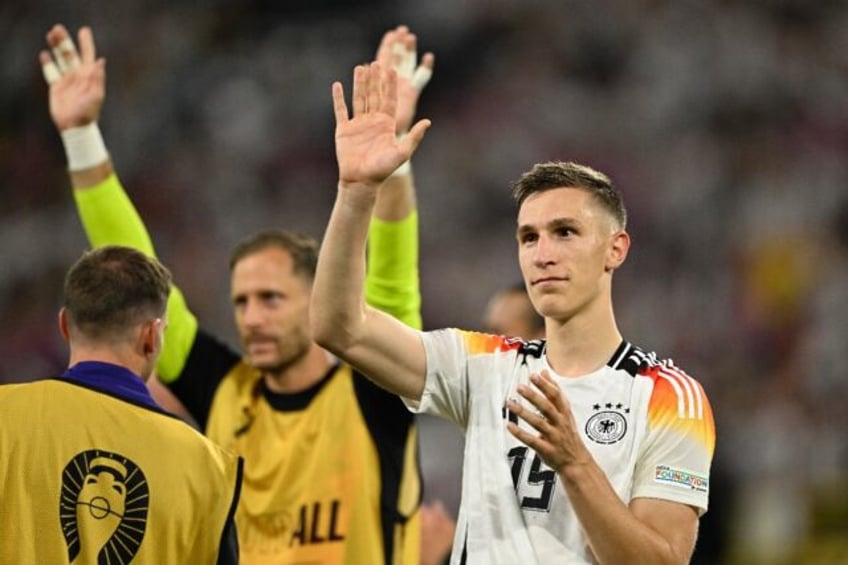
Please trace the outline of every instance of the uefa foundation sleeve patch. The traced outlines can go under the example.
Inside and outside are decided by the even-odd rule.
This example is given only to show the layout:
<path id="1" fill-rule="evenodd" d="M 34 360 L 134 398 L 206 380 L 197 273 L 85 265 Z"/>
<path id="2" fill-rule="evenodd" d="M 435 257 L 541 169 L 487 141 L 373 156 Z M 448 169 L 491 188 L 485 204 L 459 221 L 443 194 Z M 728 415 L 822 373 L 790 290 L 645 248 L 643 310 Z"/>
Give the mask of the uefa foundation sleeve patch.
<path id="1" fill-rule="evenodd" d="M 687 470 L 677 469 L 664 465 L 659 465 L 655 467 L 654 481 L 657 483 L 671 485 L 700 492 L 708 492 L 709 488 L 709 478 Z"/>

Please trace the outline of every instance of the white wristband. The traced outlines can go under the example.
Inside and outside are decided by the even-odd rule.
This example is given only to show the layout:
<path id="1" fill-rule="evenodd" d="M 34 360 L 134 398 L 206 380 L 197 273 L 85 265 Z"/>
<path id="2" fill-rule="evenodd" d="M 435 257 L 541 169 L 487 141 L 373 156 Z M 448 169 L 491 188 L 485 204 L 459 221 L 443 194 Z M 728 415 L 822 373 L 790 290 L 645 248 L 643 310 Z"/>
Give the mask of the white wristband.
<path id="1" fill-rule="evenodd" d="M 67 157 L 69 170 L 73 172 L 88 169 L 106 162 L 109 158 L 100 130 L 96 121 L 84 126 L 66 129 L 60 133 Z"/>
<path id="2" fill-rule="evenodd" d="M 408 175 L 411 173 L 411 165 L 409 160 L 407 160 L 391 173 L 390 178 L 398 177 Z"/>
<path id="3" fill-rule="evenodd" d="M 411 165 L 408 159 L 392 172 L 389 178 L 393 178 L 398 177 L 409 175 L 411 172 Z M 402 133 L 397 135 L 398 142 L 402 140 L 407 136 L 407 133 Z"/>

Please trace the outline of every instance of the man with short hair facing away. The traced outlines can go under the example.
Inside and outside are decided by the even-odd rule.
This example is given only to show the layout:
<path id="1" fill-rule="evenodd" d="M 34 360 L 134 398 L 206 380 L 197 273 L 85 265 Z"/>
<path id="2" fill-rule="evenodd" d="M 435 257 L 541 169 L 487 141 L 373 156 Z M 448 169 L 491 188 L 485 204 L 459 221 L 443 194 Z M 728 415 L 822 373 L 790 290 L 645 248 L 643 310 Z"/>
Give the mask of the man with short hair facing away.
<path id="1" fill-rule="evenodd" d="M 168 306 L 169 328 L 157 371 L 211 439 L 245 457 L 244 486 L 236 515 L 242 564 L 302 562 L 359 564 L 419 562 L 419 552 L 433 545 L 420 543 L 420 479 L 417 462 L 417 427 L 400 401 L 314 343 L 309 325 L 311 289 L 319 245 L 312 237 L 281 230 L 265 230 L 247 237 L 231 255 L 231 301 L 243 351 L 236 352 L 202 329 L 178 288 L 172 285 Z M 91 30 L 80 30 L 81 58 L 63 26 L 55 26 L 46 38 L 55 55 L 41 54 L 50 88 L 50 113 L 66 147 L 75 199 L 89 240 L 95 246 L 119 242 L 154 255 L 149 235 L 114 173 L 96 122 L 104 97 L 105 80 L 102 60 L 96 58 Z M 370 230 L 369 302 L 415 328 L 421 326 L 418 281 L 417 213 L 410 166 L 399 163 L 376 207 Z M 426 54 L 416 69 L 416 37 L 403 25 L 386 33 L 376 55 L 384 64 L 396 66 L 403 75 L 403 103 L 397 106 L 397 136 L 413 118 L 418 97 L 431 72 L 434 56 Z"/>
<path id="2" fill-rule="evenodd" d="M 0 502 L 0 563 L 238 563 L 238 554 L 234 518 L 241 480 L 241 458 L 217 445 L 158 406 L 144 386 L 161 352 L 171 274 L 157 261 L 131 248 L 111 246 L 86 252 L 68 272 L 64 287 L 64 305 L 59 314 L 59 327 L 70 348 L 69 369 L 59 377 L 0 387 Z"/>
<path id="3" fill-rule="evenodd" d="M 518 206 L 516 235 L 520 268 L 534 306 L 545 318 L 546 341 L 528 341 L 453 329 L 423 332 L 402 325 L 363 302 L 364 258 L 368 224 L 380 182 L 401 162 L 409 159 L 430 124 L 423 119 L 400 141 L 393 136 L 397 77 L 376 65 L 356 67 L 350 111 L 339 82 L 332 85 L 337 125 L 335 135 L 339 177 L 336 201 L 325 235 L 313 290 L 312 321 L 316 340 L 386 388 L 405 398 L 411 409 L 445 416 L 466 430 L 461 507 L 451 562 L 477 564 L 604 563 L 688 563 L 696 541 L 699 515 L 706 511 L 715 432 L 711 409 L 701 385 L 673 363 L 626 342 L 617 328 L 611 297 L 613 273 L 623 264 L 630 246 L 623 202 L 606 176 L 582 165 L 558 162 L 537 164 L 516 183 L 514 192 Z"/>

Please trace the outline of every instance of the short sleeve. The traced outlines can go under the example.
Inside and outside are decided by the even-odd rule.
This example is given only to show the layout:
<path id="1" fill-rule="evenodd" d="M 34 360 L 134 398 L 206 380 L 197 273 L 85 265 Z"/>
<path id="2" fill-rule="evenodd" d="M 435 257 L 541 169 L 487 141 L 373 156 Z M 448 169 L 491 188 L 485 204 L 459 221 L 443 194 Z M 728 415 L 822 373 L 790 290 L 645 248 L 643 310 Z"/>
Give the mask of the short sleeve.
<path id="1" fill-rule="evenodd" d="M 411 411 L 425 413 L 443 417 L 456 423 L 465 428 L 468 417 L 468 380 L 467 361 L 468 355 L 461 331 L 452 328 L 421 333 L 427 362 L 425 387 L 420 401 L 403 398 L 404 402 Z"/>
<path id="2" fill-rule="evenodd" d="M 707 511 L 710 479 L 710 468 L 715 445 L 715 429 L 712 410 L 701 384 L 681 370 L 672 366 L 653 367 L 649 375 L 655 381 L 648 409 L 647 437 L 637 461 L 632 494 L 633 498 L 646 497 L 673 501 L 693 506 L 702 514 Z"/>

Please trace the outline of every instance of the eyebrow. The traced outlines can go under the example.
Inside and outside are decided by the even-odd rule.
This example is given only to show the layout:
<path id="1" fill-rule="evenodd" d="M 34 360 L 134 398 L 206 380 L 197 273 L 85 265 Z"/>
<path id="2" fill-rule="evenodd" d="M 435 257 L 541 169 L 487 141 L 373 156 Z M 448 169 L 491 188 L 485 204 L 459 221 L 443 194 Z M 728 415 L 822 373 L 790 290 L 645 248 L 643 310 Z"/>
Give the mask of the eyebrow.
<path id="1" fill-rule="evenodd" d="M 576 218 L 565 217 L 563 218 L 556 218 L 552 220 L 548 223 L 546 227 L 550 230 L 554 230 L 559 228 L 566 227 L 576 229 L 581 227 L 582 223 Z"/>
<path id="2" fill-rule="evenodd" d="M 567 217 L 559 217 L 551 220 L 542 226 L 543 231 L 544 230 L 550 231 L 565 227 L 577 230 L 582 226 L 581 222 L 575 218 Z M 522 235 L 539 231 L 537 228 L 530 224 L 523 224 L 516 229 L 516 236 L 520 237 Z"/>

